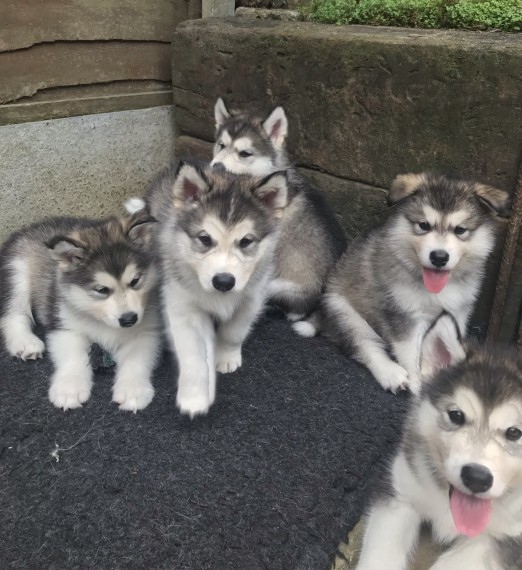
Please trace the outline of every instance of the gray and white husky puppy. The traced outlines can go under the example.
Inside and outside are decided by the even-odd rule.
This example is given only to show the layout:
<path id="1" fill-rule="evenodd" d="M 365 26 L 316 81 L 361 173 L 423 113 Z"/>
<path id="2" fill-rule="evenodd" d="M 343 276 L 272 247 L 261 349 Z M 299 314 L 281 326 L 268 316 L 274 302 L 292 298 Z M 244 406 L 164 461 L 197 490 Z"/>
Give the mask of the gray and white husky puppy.
<path id="1" fill-rule="evenodd" d="M 391 463 L 385 480 L 375 497 L 369 513 L 362 551 L 357 570 L 406 570 L 417 541 L 422 523 L 430 523 L 433 540 L 445 549 L 430 570 L 517 570 L 522 568 L 522 357 L 516 349 L 480 347 L 474 344 L 462 344 L 459 338 L 458 326 L 449 314 L 443 314 L 427 333 L 422 345 L 421 367 L 425 380 L 420 396 L 414 399 L 406 424 L 402 443 Z"/>
<path id="2" fill-rule="evenodd" d="M 42 358 L 45 347 L 44 342 L 33 333 L 33 325 L 35 321 L 44 328 L 47 347 L 55 367 L 49 390 L 49 399 L 56 406 L 65 410 L 79 407 L 89 399 L 92 385 L 92 372 L 89 361 L 89 347 L 95 342 L 111 353 L 118 365 L 113 390 L 113 401 L 120 405 L 120 409 L 135 411 L 146 407 L 152 400 L 154 391 L 150 378 L 160 343 L 160 326 L 157 305 L 157 268 L 148 247 L 154 221 L 144 210 L 132 216 L 94 220 L 67 218 L 52 218 L 21 229 L 10 236 L 0 250 L 0 327 L 7 351 L 13 356 L 25 360 Z"/>
<path id="3" fill-rule="evenodd" d="M 145 199 L 152 212 L 158 214 L 158 243 L 162 266 L 162 300 L 168 335 L 179 366 L 177 404 L 181 412 L 193 416 L 206 413 L 215 399 L 216 385 L 216 371 L 226 373 L 235 371 L 242 363 L 242 344 L 264 304 L 272 275 L 274 251 L 277 245 L 279 221 L 287 205 L 287 180 L 285 171 L 271 174 L 262 179 L 232 174 L 209 165 L 180 161 L 164 171 L 153 184 Z"/>
<path id="4" fill-rule="evenodd" d="M 286 311 L 290 320 L 299 320 L 313 311 L 317 305 L 328 274 L 335 261 L 346 248 L 346 236 L 334 212 L 322 194 L 297 172 L 289 163 L 285 148 L 288 131 L 288 120 L 282 107 L 276 107 L 265 120 L 249 113 L 229 111 L 220 97 L 215 104 L 216 140 L 212 165 L 222 165 L 230 172 L 263 176 L 282 169 L 287 169 L 289 206 L 285 209 L 281 222 L 281 236 L 276 249 L 274 278 L 270 284 L 270 298 Z"/>
<path id="5" fill-rule="evenodd" d="M 323 299 L 324 318 L 322 325 L 334 342 L 369 369 L 383 388 L 394 392 L 408 387 L 414 394 L 420 391 L 419 348 L 424 334 L 435 318 L 444 310 L 454 315 L 462 335 L 466 335 L 466 328 L 480 288 L 487 259 L 494 246 L 497 214 L 505 212 L 508 200 L 507 192 L 486 185 L 437 174 L 425 173 L 400 175 L 392 183 L 388 199 L 393 206 L 386 221 L 352 243 L 330 275 Z"/>

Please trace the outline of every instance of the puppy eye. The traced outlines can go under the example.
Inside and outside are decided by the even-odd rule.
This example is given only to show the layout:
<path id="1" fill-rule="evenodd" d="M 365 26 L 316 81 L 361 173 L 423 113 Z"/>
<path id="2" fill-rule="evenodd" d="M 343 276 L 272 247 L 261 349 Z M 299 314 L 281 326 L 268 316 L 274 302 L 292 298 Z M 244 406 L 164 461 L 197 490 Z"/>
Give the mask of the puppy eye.
<path id="1" fill-rule="evenodd" d="M 220 150 L 223 150 L 225 148 L 225 144 L 223 142 L 219 142 L 217 143 Z"/>
<path id="2" fill-rule="evenodd" d="M 101 286 L 95 286 L 93 289 L 95 292 L 101 296 L 106 297 L 110 295 L 111 291 L 112 290 L 107 287 Z"/>
<path id="3" fill-rule="evenodd" d="M 203 246 L 207 248 L 210 248 L 212 244 L 212 240 L 210 236 L 206 234 L 202 234 L 196 237 L 198 238 L 198 239 Z"/>
<path id="4" fill-rule="evenodd" d="M 239 152 L 239 156 L 242 158 L 246 158 L 251 157 L 253 153 L 245 150 Z"/>
<path id="5" fill-rule="evenodd" d="M 449 410 L 448 412 L 448 416 L 451 422 L 456 425 L 458 426 L 462 426 L 465 422 L 465 416 L 463 412 L 459 410 Z"/>
<path id="6" fill-rule="evenodd" d="M 253 243 L 254 240 L 251 238 L 247 237 L 243 237 L 239 242 L 239 246 L 241 249 L 245 249 L 246 248 Z"/>
<path id="7" fill-rule="evenodd" d="M 456 226 L 454 230 L 454 233 L 457 235 L 462 235 L 466 233 L 468 231 L 467 228 L 466 228 L 462 226 Z"/>
<path id="8" fill-rule="evenodd" d="M 431 230 L 431 228 L 430 224 L 426 221 L 421 221 L 417 223 L 419 229 L 424 232 L 427 232 Z"/>
<path id="9" fill-rule="evenodd" d="M 141 279 L 141 275 L 136 275 L 138 276 L 135 276 L 129 284 L 129 285 L 131 288 L 135 288 L 139 283 Z"/>
<path id="10" fill-rule="evenodd" d="M 522 431 L 519 429 L 515 427 L 511 427 L 506 430 L 506 439 L 510 441 L 518 441 L 522 436 Z"/>

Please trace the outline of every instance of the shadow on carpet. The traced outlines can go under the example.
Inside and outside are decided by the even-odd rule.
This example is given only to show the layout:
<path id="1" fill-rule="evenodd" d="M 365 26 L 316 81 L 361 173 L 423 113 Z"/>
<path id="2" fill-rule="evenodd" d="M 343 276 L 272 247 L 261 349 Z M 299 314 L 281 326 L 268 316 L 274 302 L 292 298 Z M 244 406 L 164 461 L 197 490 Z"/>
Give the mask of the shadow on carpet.
<path id="1" fill-rule="evenodd" d="M 407 397 L 395 397 L 382 391 L 365 370 L 342 356 L 323 339 L 299 339 L 284 320 L 273 315 L 261 320 L 245 345 L 242 369 L 218 379 L 218 399 L 208 416 L 191 421 L 179 415 L 175 407 L 175 374 L 167 359 L 155 373 L 156 398 L 147 409 L 135 415 L 119 411 L 110 401 L 112 370 L 98 370 L 91 399 L 82 409 L 63 413 L 46 400 L 51 365 L 48 359 L 35 363 L 20 363 L 0 353 L 0 568 L 5 569 L 72 569 L 259 570 L 328 570 L 338 546 L 359 518 L 371 479 L 382 470 L 382 461 L 397 441 Z"/>

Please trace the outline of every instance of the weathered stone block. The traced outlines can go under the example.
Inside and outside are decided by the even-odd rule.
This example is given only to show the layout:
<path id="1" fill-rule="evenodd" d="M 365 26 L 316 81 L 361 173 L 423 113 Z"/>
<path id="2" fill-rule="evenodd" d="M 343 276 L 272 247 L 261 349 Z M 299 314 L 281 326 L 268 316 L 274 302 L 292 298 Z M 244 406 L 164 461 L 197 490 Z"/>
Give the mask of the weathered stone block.
<path id="1" fill-rule="evenodd" d="M 224 96 L 231 106 L 255 108 L 267 113 L 275 104 L 283 104 L 291 121 L 289 146 L 300 165 L 316 167 L 341 177 L 385 188 L 397 173 L 436 167 L 452 168 L 469 176 L 478 177 L 511 191 L 514 187 L 522 145 L 522 43 L 516 34 L 501 34 L 380 28 L 357 26 L 336 27 L 318 24 L 227 19 L 184 22 L 175 30 L 173 38 L 173 82 L 179 132 L 211 141 L 213 134 L 213 106 L 217 96 Z"/>

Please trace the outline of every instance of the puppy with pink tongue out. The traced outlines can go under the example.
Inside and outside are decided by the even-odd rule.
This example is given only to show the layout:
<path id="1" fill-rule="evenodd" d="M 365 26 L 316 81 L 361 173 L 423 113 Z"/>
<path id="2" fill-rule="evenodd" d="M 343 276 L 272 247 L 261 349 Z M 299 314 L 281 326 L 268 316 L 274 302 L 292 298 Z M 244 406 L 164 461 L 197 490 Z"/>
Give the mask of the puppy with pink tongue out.
<path id="1" fill-rule="evenodd" d="M 465 337 L 469 319 L 479 292 L 487 260 L 494 246 L 497 229 L 496 218 L 507 211 L 508 193 L 484 184 L 431 173 L 399 175 L 392 183 L 388 197 L 389 215 L 383 223 L 352 242 L 331 273 L 326 287 L 322 305 L 325 314 L 322 325 L 328 336 L 348 354 L 366 366 L 384 389 L 394 392 L 408 388 L 415 394 L 421 390 L 419 347 L 425 332 L 442 311 L 450 312 L 457 321 L 460 334 Z"/>
<path id="2" fill-rule="evenodd" d="M 522 354 L 516 349 L 485 347 L 461 342 L 457 324 L 449 314 L 443 314 L 427 333 L 422 344 L 421 368 L 424 381 L 420 396 L 413 401 L 406 423 L 403 440 L 372 503 L 367 521 L 362 551 L 357 570 L 406 570 L 416 545 L 421 525 L 426 522 L 431 528 L 432 539 L 441 547 L 442 553 L 429 570 L 520 570 L 522 566 Z"/>

